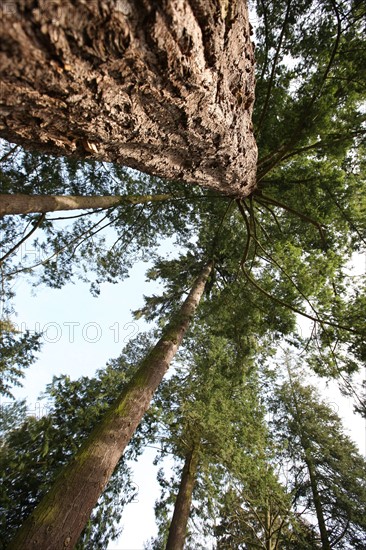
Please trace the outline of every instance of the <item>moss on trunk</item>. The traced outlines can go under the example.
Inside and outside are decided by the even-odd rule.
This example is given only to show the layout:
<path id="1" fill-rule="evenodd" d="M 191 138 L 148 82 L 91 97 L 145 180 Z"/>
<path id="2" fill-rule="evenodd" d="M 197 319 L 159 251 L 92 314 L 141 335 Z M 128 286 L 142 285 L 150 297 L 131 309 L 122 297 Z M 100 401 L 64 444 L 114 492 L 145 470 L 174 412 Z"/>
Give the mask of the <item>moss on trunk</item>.
<path id="1" fill-rule="evenodd" d="M 117 400 L 106 413 L 101 421 L 95 428 L 68 465 L 62 471 L 51 489 L 24 524 L 8 548 L 14 550 L 36 548 L 40 550 L 56 550 L 73 547 L 89 518 L 92 510 L 112 474 L 115 467 L 125 448 L 149 406 L 152 397 L 168 368 L 183 338 L 185 332 L 202 296 L 206 282 L 212 268 L 212 263 L 208 263 L 203 269 L 178 313 L 163 331 L 162 337 L 146 357 L 135 375 Z"/>

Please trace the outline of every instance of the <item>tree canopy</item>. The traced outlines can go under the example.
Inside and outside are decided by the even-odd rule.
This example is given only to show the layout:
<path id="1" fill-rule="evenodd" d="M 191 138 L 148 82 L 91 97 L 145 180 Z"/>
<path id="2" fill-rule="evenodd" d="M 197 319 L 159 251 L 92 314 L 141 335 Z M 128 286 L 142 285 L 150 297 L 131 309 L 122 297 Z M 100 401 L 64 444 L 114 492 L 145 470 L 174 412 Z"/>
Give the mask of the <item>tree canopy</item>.
<path id="1" fill-rule="evenodd" d="M 76 518 L 80 535 L 50 524 L 52 539 L 81 548 L 103 548 L 118 532 L 117 522 L 132 493 L 123 448 L 146 413 L 125 453 L 136 457 L 148 443 L 160 446 L 160 456 L 170 455 L 174 468 L 172 480 L 159 473 L 162 495 L 156 506 L 159 534 L 149 547 L 163 549 L 185 544 L 185 548 L 232 548 L 297 549 L 364 548 L 366 528 L 361 512 L 366 502 L 364 482 L 365 463 L 337 417 L 307 381 L 306 376 L 337 380 L 342 393 L 353 398 L 355 411 L 365 415 L 365 401 L 357 378 L 366 359 L 365 278 L 352 272 L 352 262 L 366 252 L 365 126 L 366 9 L 361 0 L 291 0 L 250 2 L 250 30 L 245 2 L 99 2 L 14 2 L 2 19 L 0 135 L 13 143 L 1 143 L 0 174 L 1 256 L 0 391 L 7 399 L 40 348 L 40 335 L 16 332 L 13 284 L 24 274 L 39 293 L 43 284 L 58 290 L 72 282 L 87 283 L 93 295 L 102 300 L 101 283 L 123 284 L 136 262 L 148 262 L 147 279 L 159 281 L 163 289 L 133 313 L 154 324 L 153 337 L 139 337 L 96 375 L 72 381 L 69 372 L 59 373 L 45 391 L 53 407 L 42 419 L 25 418 L 22 402 L 2 411 L 0 458 L 4 478 L 0 505 L 7 518 L 1 529 L 8 542 L 36 506 L 32 517 L 50 517 L 58 506 L 43 503 L 65 499 L 73 465 L 87 462 L 90 442 L 112 454 L 116 468 L 111 476 L 99 450 L 90 466 L 97 487 L 91 518 Z M 84 471 L 84 494 L 94 492 Z M 289 359 L 288 350 L 300 358 L 297 370 Z M 160 244 L 169 243 L 174 254 L 167 257 Z M 158 385 L 171 363 L 172 375 Z M 309 329 L 299 330 L 300 318 L 306 319 Z"/>

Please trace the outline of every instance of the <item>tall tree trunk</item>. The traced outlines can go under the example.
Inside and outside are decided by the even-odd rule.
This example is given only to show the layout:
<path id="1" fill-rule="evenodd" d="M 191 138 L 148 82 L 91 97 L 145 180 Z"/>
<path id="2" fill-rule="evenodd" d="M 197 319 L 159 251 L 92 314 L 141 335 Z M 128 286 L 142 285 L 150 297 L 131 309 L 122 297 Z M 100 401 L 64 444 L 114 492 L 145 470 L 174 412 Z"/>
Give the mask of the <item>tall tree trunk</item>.
<path id="1" fill-rule="evenodd" d="M 267 499 L 265 513 L 265 544 L 266 550 L 274 550 L 275 546 L 275 543 L 273 533 L 272 525 L 271 508 L 271 504 L 269 500 L 270 499 Z"/>
<path id="2" fill-rule="evenodd" d="M 254 60 L 246 0 L 62 0 L 12 0 L 3 4 L 0 22 L 0 77 L 2 81 L 0 97 L 0 137 L 38 151 L 96 159 L 124 164 L 148 173 L 216 189 L 226 194 L 239 197 L 247 196 L 255 186 L 257 151 L 251 120 L 254 97 Z"/>
<path id="3" fill-rule="evenodd" d="M 314 464 L 311 454 L 311 446 L 309 438 L 304 432 L 302 418 L 302 413 L 298 403 L 296 392 L 294 388 L 291 369 L 289 364 L 287 362 L 287 368 L 292 395 L 295 408 L 294 418 L 297 424 L 301 444 L 304 454 L 305 462 L 308 470 L 314 505 L 316 511 L 317 519 L 321 540 L 323 550 L 331 550 L 330 543 L 324 517 L 322 505 L 318 489 Z"/>
<path id="4" fill-rule="evenodd" d="M 73 548 L 78 538 L 90 516 L 91 512 L 111 475 L 126 446 L 149 406 L 152 397 L 168 368 L 183 338 L 185 332 L 201 298 L 213 264 L 209 262 L 203 269 L 193 286 L 188 296 L 178 312 L 163 331 L 161 339 L 146 357 L 135 375 L 115 403 L 104 416 L 102 420 L 83 444 L 72 460 L 59 475 L 53 486 L 21 528 L 8 548 L 14 550 L 36 548 L 40 550 L 58 550 L 66 548 Z"/>
<path id="5" fill-rule="evenodd" d="M 320 533 L 321 541 L 323 550 L 331 550 L 331 548 L 327 530 L 324 517 L 322 505 L 318 489 L 315 470 L 313 462 L 308 446 L 304 446 L 305 454 L 305 460 L 307 467 L 309 475 L 314 504 L 316 512 L 318 525 Z M 303 445 L 306 445 L 306 442 L 301 441 Z"/>
<path id="6" fill-rule="evenodd" d="M 131 196 L 84 196 L 50 195 L 35 195 L 13 194 L 0 194 L 0 216 L 12 214 L 43 213 L 58 211 L 85 209 L 106 209 L 114 206 L 126 204 L 143 204 L 149 202 L 153 202 L 164 201 L 173 197 L 168 194 Z"/>
<path id="7" fill-rule="evenodd" d="M 176 500 L 172 520 L 170 525 L 168 538 L 166 546 L 166 550 L 183 550 L 185 540 L 187 531 L 187 527 L 190 511 L 193 491 L 196 479 L 196 475 L 199 461 L 199 452 L 198 447 L 194 447 L 186 456 L 181 478 L 179 490 Z"/>

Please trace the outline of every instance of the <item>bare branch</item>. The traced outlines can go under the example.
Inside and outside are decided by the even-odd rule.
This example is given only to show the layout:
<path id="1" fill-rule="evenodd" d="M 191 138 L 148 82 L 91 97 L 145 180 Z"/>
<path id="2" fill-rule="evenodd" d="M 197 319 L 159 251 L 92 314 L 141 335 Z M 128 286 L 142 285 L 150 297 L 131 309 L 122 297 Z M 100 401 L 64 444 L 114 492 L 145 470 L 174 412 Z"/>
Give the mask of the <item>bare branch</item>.
<path id="1" fill-rule="evenodd" d="M 12 254 L 34 233 L 40 226 L 44 220 L 47 214 L 43 213 L 29 233 L 27 234 L 0 259 L 0 265 Z"/>

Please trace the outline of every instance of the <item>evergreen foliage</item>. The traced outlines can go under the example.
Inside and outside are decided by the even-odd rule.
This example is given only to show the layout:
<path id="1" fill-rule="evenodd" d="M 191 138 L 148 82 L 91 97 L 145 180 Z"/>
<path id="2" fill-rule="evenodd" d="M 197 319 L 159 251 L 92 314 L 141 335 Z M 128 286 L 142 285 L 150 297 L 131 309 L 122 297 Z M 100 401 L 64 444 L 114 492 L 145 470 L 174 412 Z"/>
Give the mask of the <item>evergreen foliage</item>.
<path id="1" fill-rule="evenodd" d="M 260 0 L 250 3 L 255 21 L 257 86 L 253 120 L 259 151 L 257 189 L 245 200 L 145 175 L 117 165 L 51 157 L 2 143 L 0 164 L 0 193 L 39 195 L 170 195 L 167 201 L 120 205 L 106 210 L 59 214 L 7 216 L 0 220 L 2 318 L 0 322 L 0 392 L 9 399 L 40 347 L 39 335 L 19 334 L 12 323 L 13 282 L 23 273 L 37 286 L 44 285 L 59 289 L 77 279 L 89 284 L 92 295 L 99 296 L 101 282 L 120 283 L 138 261 L 150 262 L 147 277 L 165 284 L 161 295 L 148 297 L 135 315 L 165 326 L 178 311 L 182 300 L 206 262 L 213 259 L 213 267 L 195 320 L 171 378 L 161 384 L 149 412 L 111 478 L 76 548 L 103 548 L 116 536 L 123 506 L 134 497 L 126 460 L 139 454 L 148 441 L 160 444 L 160 457 L 172 456 L 174 473 L 169 481 L 160 471 L 161 497 L 156 506 L 159 535 L 148 547 L 161 550 L 165 545 L 173 506 L 185 457 L 194 448 L 200 450 L 186 548 L 206 548 L 209 540 L 218 550 L 263 548 L 292 550 L 365 548 L 366 526 L 362 512 L 366 505 L 365 462 L 343 428 L 339 418 L 286 362 L 290 379 L 282 384 L 270 364 L 279 346 L 293 346 L 316 376 L 337 379 L 343 393 L 355 399 L 355 411 L 365 415 L 365 397 L 353 381 L 366 360 L 365 327 L 366 295 L 364 277 L 350 274 L 349 262 L 366 251 L 365 135 L 366 10 L 362 0 Z M 6 544 L 120 392 L 152 345 L 144 336 L 134 342 L 94 378 L 72 381 L 67 373 L 55 378 L 44 394 L 53 407 L 43 418 L 26 418 L 24 402 L 1 410 L 0 462 L 2 473 L 0 507 L 5 519 L 1 526 L 1 540 Z M 300 314 L 312 322 L 310 337 L 300 335 L 295 325 Z M 168 258 L 160 246 L 164 241 L 175 247 L 175 258 Z"/>
<path id="2" fill-rule="evenodd" d="M 55 377 L 42 396 L 44 414 L 39 418 L 27 415 L 23 404 L 5 407 L 3 419 L 4 435 L 1 441 L 0 455 L 1 487 L 0 507 L 2 520 L 0 528 L 2 548 L 6 548 L 14 533 L 47 491 L 62 468 L 70 459 L 120 393 L 135 371 L 139 360 L 138 348 L 146 349 L 150 341 L 141 337 L 138 341 L 128 344 L 119 358 L 109 362 L 105 369 L 99 370 L 94 378 L 82 377 L 77 380 L 72 380 L 66 375 Z M 146 423 L 136 434 L 98 503 L 78 543 L 76 548 L 83 549 L 105 548 L 109 540 L 116 538 L 122 530 L 118 526 L 125 504 L 132 501 L 136 492 L 131 479 L 131 469 L 126 463 L 140 454 L 149 432 L 149 428 Z"/>
<path id="3" fill-rule="evenodd" d="M 289 488 L 293 497 L 293 507 L 299 512 L 316 518 L 319 524 L 319 512 L 323 516 L 330 547 L 342 549 L 351 548 L 359 549 L 364 548 L 366 541 L 366 524 L 363 512 L 366 500 L 366 462 L 359 452 L 355 444 L 346 433 L 339 416 L 326 402 L 322 400 L 314 387 L 302 382 L 300 373 L 295 372 L 287 356 L 288 381 L 281 384 L 272 395 L 271 403 L 273 436 L 280 446 L 283 459 L 286 463 L 289 474 Z M 315 489 L 319 497 L 319 510 L 314 495 Z"/>

